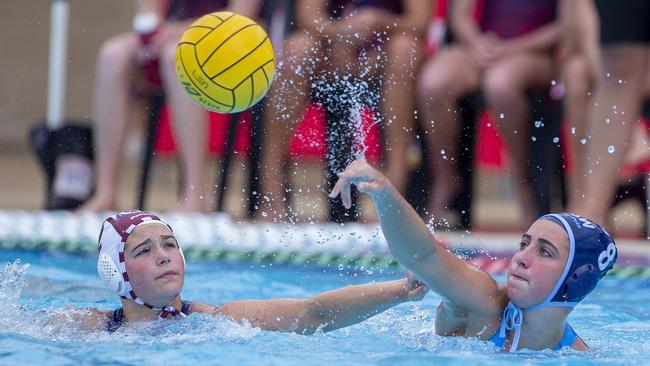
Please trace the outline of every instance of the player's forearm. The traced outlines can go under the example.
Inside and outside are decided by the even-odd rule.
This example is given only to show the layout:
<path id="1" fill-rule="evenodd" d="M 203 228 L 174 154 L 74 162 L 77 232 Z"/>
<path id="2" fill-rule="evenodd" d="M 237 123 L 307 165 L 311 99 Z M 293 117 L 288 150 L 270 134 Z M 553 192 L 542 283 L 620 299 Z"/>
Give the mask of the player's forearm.
<path id="1" fill-rule="evenodd" d="M 429 229 L 411 206 L 392 188 L 382 196 L 373 197 L 378 210 L 381 226 L 392 254 L 398 262 L 411 271 L 433 291 L 464 307 L 473 309 L 481 307 L 472 304 L 476 301 L 481 301 L 493 295 L 495 291 L 492 279 L 484 273 L 449 252 L 435 238 Z M 472 289 L 472 293 L 468 294 L 466 289 Z"/>
<path id="2" fill-rule="evenodd" d="M 403 302 L 407 301 L 406 279 L 349 286 L 323 293 L 312 298 L 311 302 L 313 309 L 324 331 L 330 331 L 358 323 Z"/>
<path id="3" fill-rule="evenodd" d="M 424 258 L 430 257 L 442 248 L 420 217 L 408 202 L 397 192 L 395 188 L 391 185 L 381 193 L 373 196 L 382 230 L 392 254 L 398 262 L 419 276 L 423 275 L 414 265 Z"/>

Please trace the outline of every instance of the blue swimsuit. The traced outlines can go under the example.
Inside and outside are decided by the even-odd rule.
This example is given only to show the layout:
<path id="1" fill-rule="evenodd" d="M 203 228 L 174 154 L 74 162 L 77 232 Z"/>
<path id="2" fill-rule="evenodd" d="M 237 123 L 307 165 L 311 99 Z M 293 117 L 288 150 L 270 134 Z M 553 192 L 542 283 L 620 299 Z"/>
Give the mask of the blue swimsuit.
<path id="1" fill-rule="evenodd" d="M 118 308 L 120 309 L 113 310 L 109 316 L 105 328 L 106 331 L 111 333 L 116 331 L 118 329 L 123 325 L 125 321 L 125 317 L 123 312 L 123 308 Z M 180 312 L 186 316 L 191 313 L 190 307 L 192 302 L 184 300 L 182 302 L 182 306 Z"/>
<path id="2" fill-rule="evenodd" d="M 571 326 L 567 322 L 566 324 L 564 334 L 561 339 L 555 347 L 553 347 L 553 350 L 559 350 L 566 346 L 572 347 L 578 337 L 577 334 Z M 507 336 L 503 337 L 499 337 L 499 328 L 496 331 L 488 341 L 492 342 L 498 347 L 502 349 L 505 343 Z"/>

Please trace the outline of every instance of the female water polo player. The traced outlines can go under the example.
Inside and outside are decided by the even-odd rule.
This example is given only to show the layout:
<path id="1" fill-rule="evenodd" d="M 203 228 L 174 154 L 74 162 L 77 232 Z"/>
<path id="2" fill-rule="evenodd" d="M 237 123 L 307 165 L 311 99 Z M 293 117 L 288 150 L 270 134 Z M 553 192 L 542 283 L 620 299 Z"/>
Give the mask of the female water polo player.
<path id="1" fill-rule="evenodd" d="M 121 297 L 122 307 L 113 311 L 101 311 L 96 309 L 75 313 L 73 317 L 82 329 L 104 329 L 111 332 L 123 325 L 160 318 L 184 317 L 192 313 L 221 314 L 238 322 L 246 321 L 253 326 L 268 330 L 294 332 L 304 334 L 312 333 L 318 329 L 329 331 L 357 323 L 402 302 L 420 300 L 429 289 L 410 275 L 406 279 L 352 286 L 329 291 L 310 298 L 298 299 L 245 300 L 229 302 L 219 307 L 195 301 L 181 300 L 180 293 L 184 283 L 185 261 L 181 248 L 175 238 L 171 227 L 154 214 L 140 211 L 131 211 L 117 214 L 106 219 L 100 232 L 98 268 L 100 276 Z"/>
<path id="2" fill-rule="evenodd" d="M 597 283 L 613 266 L 617 256 L 614 240 L 606 231 L 589 219 L 568 213 L 544 215 L 534 222 L 522 237 L 519 250 L 513 256 L 508 267 L 506 284 L 497 283 L 491 276 L 447 251 L 436 239 L 415 211 L 400 195 L 384 176 L 364 161 L 355 161 L 344 170 L 330 195 L 333 199 L 340 194 L 345 207 L 351 206 L 350 189 L 353 183 L 360 191 L 370 194 L 376 206 L 384 235 L 395 258 L 433 290 L 446 298 L 439 306 L 436 316 L 436 333 L 440 335 L 473 337 L 491 341 L 504 350 L 511 351 L 524 348 L 534 350 L 563 348 L 567 346 L 577 350 L 587 350 L 587 346 L 566 321 L 574 306 L 596 287 Z"/>

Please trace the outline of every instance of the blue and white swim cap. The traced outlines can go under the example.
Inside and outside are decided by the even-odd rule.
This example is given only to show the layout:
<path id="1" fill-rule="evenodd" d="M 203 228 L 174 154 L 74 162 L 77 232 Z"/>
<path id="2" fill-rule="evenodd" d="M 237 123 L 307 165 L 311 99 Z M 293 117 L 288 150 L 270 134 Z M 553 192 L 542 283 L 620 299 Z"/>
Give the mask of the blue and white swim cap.
<path id="1" fill-rule="evenodd" d="M 569 239 L 569 255 L 562 274 L 552 291 L 544 301 L 536 305 L 523 309 L 509 302 L 503 313 L 503 318 L 499 330 L 499 337 L 506 337 L 508 332 L 514 330 L 515 334 L 509 352 L 517 350 L 523 322 L 524 310 L 533 310 L 548 306 L 561 307 L 573 307 L 595 288 L 600 279 L 612 268 L 617 258 L 617 250 L 612 236 L 600 226 L 587 218 L 578 215 L 567 213 L 548 214 L 537 219 L 554 222 L 564 229 Z"/>
<path id="2" fill-rule="evenodd" d="M 600 279 L 613 267 L 617 257 L 617 251 L 614 240 L 610 234 L 600 226 L 587 218 L 578 215 L 567 213 L 542 215 L 538 220 L 546 220 L 556 223 L 565 230 L 569 239 L 569 256 L 563 273 L 554 289 L 544 303 L 536 306 L 574 306 L 595 288 Z"/>

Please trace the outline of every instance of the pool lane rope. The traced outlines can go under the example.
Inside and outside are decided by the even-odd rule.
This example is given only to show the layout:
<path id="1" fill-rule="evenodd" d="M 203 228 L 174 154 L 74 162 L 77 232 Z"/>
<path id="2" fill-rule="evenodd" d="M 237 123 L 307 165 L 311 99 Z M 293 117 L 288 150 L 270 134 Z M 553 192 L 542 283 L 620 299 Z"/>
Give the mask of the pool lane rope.
<path id="1" fill-rule="evenodd" d="M 277 224 L 236 222 L 223 213 L 205 214 L 172 213 L 159 215 L 173 227 L 176 237 L 183 245 L 185 256 L 191 260 L 264 263 L 275 264 L 299 264 L 319 266 L 337 266 L 341 269 L 352 267 L 361 269 L 399 267 L 391 255 L 378 225 L 350 223 L 344 225 L 329 223 Z M 0 248 L 41 251 L 61 251 L 91 255 L 97 254 L 96 241 L 102 222 L 110 213 L 74 213 L 63 211 L 44 211 L 0 210 Z M 509 259 L 516 247 L 516 242 L 511 243 L 502 237 L 477 236 L 472 234 L 444 233 L 441 237 L 451 243 L 452 251 L 489 273 L 496 275 L 505 273 Z M 650 279 L 650 243 L 637 251 L 632 259 L 619 258 L 617 265 L 609 274 L 614 277 Z"/>

